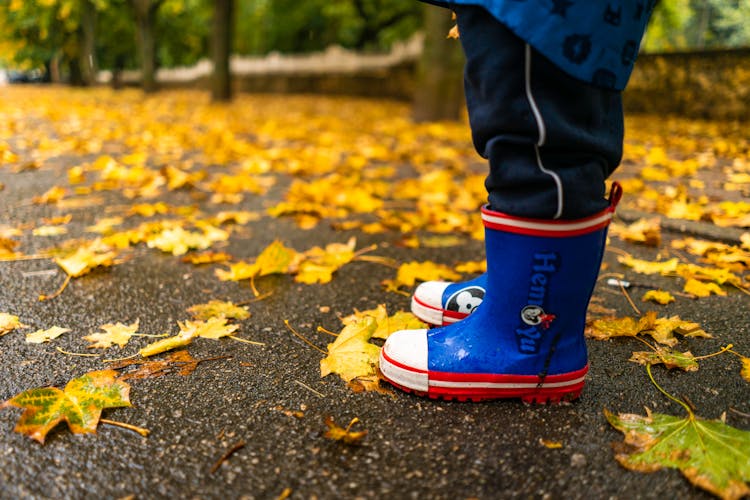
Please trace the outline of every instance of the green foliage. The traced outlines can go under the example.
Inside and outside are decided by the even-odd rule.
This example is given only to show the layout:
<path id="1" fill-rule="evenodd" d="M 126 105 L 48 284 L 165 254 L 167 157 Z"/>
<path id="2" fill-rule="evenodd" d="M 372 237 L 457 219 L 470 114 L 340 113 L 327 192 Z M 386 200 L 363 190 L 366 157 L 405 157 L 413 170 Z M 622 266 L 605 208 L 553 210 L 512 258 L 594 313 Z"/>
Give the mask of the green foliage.
<path id="1" fill-rule="evenodd" d="M 644 42 L 644 49 L 650 52 L 712 48 L 730 48 L 750 45 L 750 0 L 662 0 L 656 5 Z"/>
<path id="2" fill-rule="evenodd" d="M 389 0 L 310 0 L 303 2 L 292 0 L 240 0 L 237 4 L 236 52 L 243 54 L 262 54 L 274 51 L 298 53 L 321 50 L 333 44 L 360 50 L 378 50 L 387 49 L 395 41 L 407 38 L 421 26 L 421 6 L 417 1 Z"/>
<path id="3" fill-rule="evenodd" d="M 158 13 L 157 26 L 157 32 L 158 44 L 157 57 L 159 65 L 164 67 L 185 66 L 195 64 L 200 58 L 208 56 L 212 14 L 212 2 L 205 0 L 165 0 Z"/>

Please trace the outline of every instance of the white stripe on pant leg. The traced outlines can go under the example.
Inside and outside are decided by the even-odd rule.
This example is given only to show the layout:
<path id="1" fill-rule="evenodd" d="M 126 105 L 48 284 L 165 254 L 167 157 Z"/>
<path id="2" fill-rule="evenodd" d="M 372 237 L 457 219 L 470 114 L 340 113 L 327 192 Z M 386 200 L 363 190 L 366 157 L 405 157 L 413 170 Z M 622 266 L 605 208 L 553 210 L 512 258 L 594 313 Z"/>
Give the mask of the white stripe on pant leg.
<path id="1" fill-rule="evenodd" d="M 534 147 L 537 164 L 540 170 L 546 174 L 552 177 L 557 187 L 558 197 L 557 213 L 552 218 L 557 219 L 561 217 L 563 210 L 563 189 L 562 182 L 558 174 L 545 168 L 542 161 L 540 153 L 540 147 L 544 145 L 546 141 L 546 129 L 543 118 L 535 101 L 531 89 L 531 45 L 525 44 L 525 86 L 526 94 L 537 124 L 539 136 L 537 143 Z"/>

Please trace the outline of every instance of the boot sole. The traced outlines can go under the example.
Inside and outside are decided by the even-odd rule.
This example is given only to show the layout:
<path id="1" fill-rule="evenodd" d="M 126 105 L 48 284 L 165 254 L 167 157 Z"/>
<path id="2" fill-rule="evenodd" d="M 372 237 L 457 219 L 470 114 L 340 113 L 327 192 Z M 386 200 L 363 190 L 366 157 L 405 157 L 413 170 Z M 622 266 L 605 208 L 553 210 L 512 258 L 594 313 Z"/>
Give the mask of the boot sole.
<path id="1" fill-rule="evenodd" d="M 380 362 L 380 370 L 385 380 L 396 387 L 406 392 L 435 399 L 465 401 L 481 401 L 501 399 L 521 399 L 524 403 L 537 404 L 557 403 L 571 401 L 579 398 L 584 385 L 588 366 L 573 372 L 551 375 L 542 378 L 534 375 L 476 374 L 425 371 L 412 368 L 392 360 L 381 349 Z"/>
<path id="2" fill-rule="evenodd" d="M 411 304 L 411 310 L 414 315 L 421 320 L 430 325 L 445 326 L 455 323 L 469 316 L 468 314 L 460 313 L 439 308 L 436 308 L 420 301 L 417 297 L 412 297 Z"/>

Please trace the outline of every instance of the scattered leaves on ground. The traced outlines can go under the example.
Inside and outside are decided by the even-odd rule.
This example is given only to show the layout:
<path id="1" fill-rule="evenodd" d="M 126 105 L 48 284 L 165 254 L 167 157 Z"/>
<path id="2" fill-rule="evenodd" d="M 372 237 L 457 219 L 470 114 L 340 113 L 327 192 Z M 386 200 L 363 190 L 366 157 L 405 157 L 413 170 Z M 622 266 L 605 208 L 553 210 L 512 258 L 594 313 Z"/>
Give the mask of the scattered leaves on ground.
<path id="1" fill-rule="evenodd" d="M 650 311 L 637 319 L 631 317 L 609 318 L 602 318 L 591 321 L 586 331 L 587 336 L 599 340 L 605 340 L 615 337 L 634 337 L 638 335 L 646 335 L 650 336 L 659 343 L 672 346 L 678 343 L 675 333 L 686 337 L 698 337 L 711 338 L 710 334 L 701 329 L 699 324 L 683 320 L 677 316 L 658 318 L 656 311 Z"/>

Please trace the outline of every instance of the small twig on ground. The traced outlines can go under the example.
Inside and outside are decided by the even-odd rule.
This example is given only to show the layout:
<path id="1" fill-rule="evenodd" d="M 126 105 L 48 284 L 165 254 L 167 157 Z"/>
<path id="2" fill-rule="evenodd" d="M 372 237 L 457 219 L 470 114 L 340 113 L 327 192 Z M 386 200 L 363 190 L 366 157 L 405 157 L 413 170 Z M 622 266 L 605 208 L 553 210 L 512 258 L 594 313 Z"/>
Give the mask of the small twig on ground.
<path id="1" fill-rule="evenodd" d="M 246 441 L 242 440 L 236 443 L 225 452 L 213 465 L 210 470 L 210 474 L 214 474 L 229 457 L 237 451 L 241 449 L 246 446 Z"/>
<path id="2" fill-rule="evenodd" d="M 618 282 L 620 289 L 622 293 L 625 297 L 630 305 L 638 316 L 641 316 L 641 312 L 637 307 L 631 298 L 621 281 L 619 282 Z"/>
<path id="3" fill-rule="evenodd" d="M 750 419 L 750 414 L 748 413 L 742 412 L 730 406 L 729 411 L 741 417 Z"/>
<path id="4" fill-rule="evenodd" d="M 229 338 L 243 343 L 253 344 L 251 345 L 265 346 L 266 344 L 261 342 L 253 341 L 241 338 L 231 335 L 227 337 Z"/>
<path id="5" fill-rule="evenodd" d="M 298 380 L 294 380 L 294 382 L 306 389 L 312 392 L 322 398 L 325 398 L 326 396 L 304 383 Z"/>
<path id="6" fill-rule="evenodd" d="M 137 433 L 146 438 L 150 433 L 150 431 L 146 429 L 122 422 L 114 421 L 107 419 L 100 419 L 100 423 L 106 424 L 119 427 L 136 432 Z"/>

